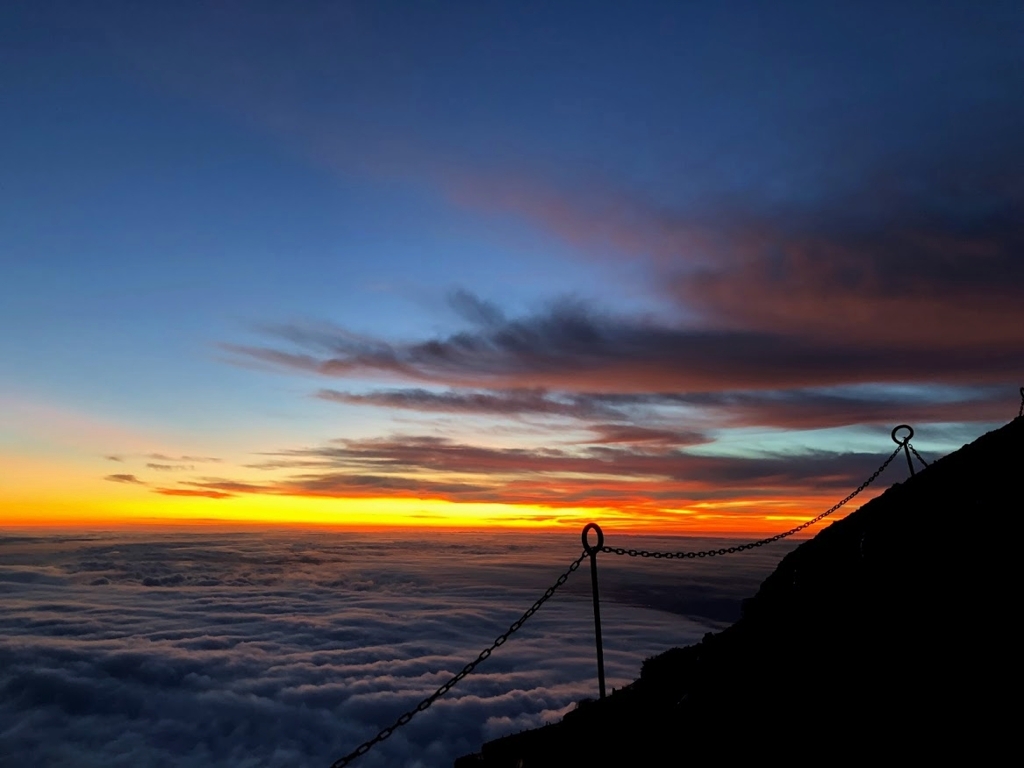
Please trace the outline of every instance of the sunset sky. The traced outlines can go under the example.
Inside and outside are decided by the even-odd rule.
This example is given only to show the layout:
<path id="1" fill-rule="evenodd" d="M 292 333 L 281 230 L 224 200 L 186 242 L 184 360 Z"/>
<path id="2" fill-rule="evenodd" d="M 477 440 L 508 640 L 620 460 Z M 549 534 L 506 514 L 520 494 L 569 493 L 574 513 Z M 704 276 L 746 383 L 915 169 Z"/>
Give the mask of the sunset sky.
<path id="1" fill-rule="evenodd" d="M 572 524 L 595 518 L 611 529 L 709 534 L 781 531 L 830 506 L 867 477 L 893 448 L 888 430 L 909 421 L 925 457 L 942 455 L 1016 415 L 1024 370 L 1024 12 L 1020 3 L 518 3 L 15 2 L 0 7 L 0 525 L 205 521 L 457 526 Z M 902 461 L 882 477 L 880 488 L 906 477 Z"/>

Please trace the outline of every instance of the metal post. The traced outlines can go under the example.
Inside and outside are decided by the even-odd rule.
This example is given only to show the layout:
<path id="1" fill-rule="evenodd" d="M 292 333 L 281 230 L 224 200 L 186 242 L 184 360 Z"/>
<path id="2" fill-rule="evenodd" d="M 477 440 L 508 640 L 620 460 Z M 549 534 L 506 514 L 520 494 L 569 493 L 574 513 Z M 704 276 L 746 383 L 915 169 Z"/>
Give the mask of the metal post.
<path id="1" fill-rule="evenodd" d="M 909 442 L 915 433 L 913 429 L 910 425 L 902 424 L 897 426 L 892 430 L 891 435 L 892 440 L 898 445 L 902 446 L 907 460 L 911 476 L 915 476 L 915 472 L 909 449 Z M 901 439 L 897 437 L 897 432 L 903 429 L 907 430 L 908 434 L 905 438 Z"/>
<path id="2" fill-rule="evenodd" d="M 605 698 L 606 692 L 600 612 L 597 567 L 597 554 L 603 546 L 604 542 L 603 532 L 596 523 L 589 523 L 584 528 L 582 532 L 583 547 L 589 556 L 591 569 L 595 632 L 597 664 L 600 698 Z M 588 540 L 588 535 L 591 530 L 597 531 L 597 542 L 596 546 L 591 547 Z"/>

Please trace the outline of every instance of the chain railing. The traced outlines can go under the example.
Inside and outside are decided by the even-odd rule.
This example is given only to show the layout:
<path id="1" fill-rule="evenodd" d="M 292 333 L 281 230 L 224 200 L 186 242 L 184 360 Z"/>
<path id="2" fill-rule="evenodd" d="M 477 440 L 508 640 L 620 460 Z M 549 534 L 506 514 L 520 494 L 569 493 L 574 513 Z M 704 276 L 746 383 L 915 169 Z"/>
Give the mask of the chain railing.
<path id="1" fill-rule="evenodd" d="M 914 446 L 908 443 L 907 447 L 924 467 L 929 466 L 929 463 L 924 460 Z"/>
<path id="2" fill-rule="evenodd" d="M 927 468 L 927 463 L 909 442 L 915 431 L 908 425 L 900 425 L 892 430 L 891 436 L 897 447 L 868 478 L 844 498 L 817 516 L 787 531 L 762 539 L 728 547 L 698 551 L 661 552 L 605 546 L 603 532 L 595 522 L 584 527 L 582 537 L 584 550 L 543 594 L 540 598 L 474 659 L 435 691 L 374 736 L 343 757 L 332 763 L 331 768 L 343 768 L 392 735 L 394 731 L 410 722 L 415 715 L 426 710 L 507 641 L 540 607 L 549 600 L 586 558 L 591 558 L 592 593 L 594 608 L 596 648 L 600 698 L 605 698 L 605 682 L 597 576 L 597 556 L 599 552 L 636 557 L 659 559 L 689 559 L 721 556 L 751 550 L 797 534 L 835 513 L 871 485 L 896 457 L 901 450 L 905 452 L 912 477 L 915 473 L 910 452 Z M 591 530 L 597 534 L 597 544 L 592 546 L 587 539 Z M 905 438 L 897 438 L 897 432 L 904 429 L 909 432 Z M 1021 411 L 1024 416 L 1024 387 L 1021 387 L 1022 402 Z"/>
<path id="3" fill-rule="evenodd" d="M 589 555 L 585 551 L 569 565 L 569 566 L 532 606 L 525 611 L 521 617 L 510 625 L 507 631 L 500 635 L 472 661 L 429 696 L 417 704 L 417 706 L 403 714 L 390 726 L 383 729 L 377 735 L 360 745 L 350 753 L 334 762 L 330 768 L 342 768 L 367 752 L 375 745 L 389 738 L 396 729 L 407 724 L 417 714 L 424 711 L 465 677 L 474 671 L 477 666 L 485 660 L 528 620 L 540 607 L 552 597 L 557 589 L 565 583 L 571 573 L 578 569 L 583 560 Z"/>
<path id="4" fill-rule="evenodd" d="M 871 476 L 847 496 L 824 512 L 809 520 L 787 531 L 763 539 L 723 548 L 693 551 L 666 552 L 629 549 L 618 547 L 602 546 L 599 551 L 607 553 L 635 557 L 662 559 L 688 559 L 721 556 L 751 550 L 784 539 L 802 531 L 836 512 L 867 488 L 888 466 L 903 448 L 902 443 L 875 471 Z"/>

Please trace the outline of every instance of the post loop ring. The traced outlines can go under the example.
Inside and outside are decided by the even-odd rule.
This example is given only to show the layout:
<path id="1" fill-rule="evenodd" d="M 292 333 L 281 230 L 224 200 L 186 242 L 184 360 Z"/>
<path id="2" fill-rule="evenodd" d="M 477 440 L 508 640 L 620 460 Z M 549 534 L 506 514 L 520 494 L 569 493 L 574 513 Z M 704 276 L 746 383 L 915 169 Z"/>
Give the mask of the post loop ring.
<path id="1" fill-rule="evenodd" d="M 909 425 L 905 424 L 901 424 L 892 429 L 891 435 L 891 439 L 898 445 L 902 446 L 909 442 L 909 441 L 914 435 L 914 429 Z M 905 429 L 908 433 L 905 438 L 897 438 L 897 432 Z"/>
<path id="2" fill-rule="evenodd" d="M 604 538 L 603 533 L 599 525 L 595 523 L 589 523 L 582 529 L 582 541 L 584 549 L 588 555 L 593 556 L 601 550 L 604 544 Z M 591 530 L 596 531 L 597 535 L 597 542 L 596 546 L 591 546 L 588 540 L 588 535 Z"/>

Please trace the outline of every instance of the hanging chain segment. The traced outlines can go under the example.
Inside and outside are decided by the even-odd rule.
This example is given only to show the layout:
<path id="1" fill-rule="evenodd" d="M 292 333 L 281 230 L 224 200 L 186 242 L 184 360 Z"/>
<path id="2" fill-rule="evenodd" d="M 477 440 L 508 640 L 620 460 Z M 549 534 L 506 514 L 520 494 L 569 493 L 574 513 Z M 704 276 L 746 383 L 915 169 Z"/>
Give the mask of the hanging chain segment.
<path id="1" fill-rule="evenodd" d="M 908 446 L 910 450 L 918 460 L 924 467 L 928 467 L 929 463 L 924 460 L 923 458 L 913 445 L 908 442 Z"/>
<path id="2" fill-rule="evenodd" d="M 764 539 L 733 546 L 700 551 L 662 552 L 622 548 L 602 547 L 601 552 L 638 557 L 660 559 L 685 559 L 713 557 L 751 550 L 793 535 L 813 525 L 836 512 L 868 487 L 888 466 L 903 448 L 900 444 L 869 478 L 843 499 L 819 515 L 789 530 Z"/>
<path id="3" fill-rule="evenodd" d="M 898 446 L 869 477 L 847 496 L 819 515 L 787 531 L 762 539 L 728 547 L 698 551 L 662 552 L 604 546 L 600 528 L 593 523 L 584 528 L 583 539 L 585 549 L 543 594 L 542 596 L 472 661 L 429 696 L 421 701 L 412 709 L 404 713 L 392 724 L 345 756 L 334 762 L 330 768 L 343 768 L 392 735 L 394 731 L 410 722 L 415 715 L 426 710 L 460 681 L 471 673 L 528 620 L 567 580 L 588 556 L 596 560 L 597 552 L 657 559 L 688 559 L 720 556 L 754 549 L 791 536 L 804 530 L 836 512 L 857 496 L 876 480 L 901 451 L 905 452 L 913 474 L 909 451 L 927 468 L 927 463 L 910 443 L 914 430 L 906 424 L 893 429 L 892 437 Z M 591 546 L 587 540 L 587 533 L 591 528 L 596 529 L 599 536 L 597 546 Z M 595 622 L 599 622 L 597 610 L 596 569 L 594 571 Z M 1019 416 L 1024 416 L 1024 387 L 1020 387 L 1022 402 Z M 895 433 L 904 428 L 910 431 L 905 438 L 898 438 Z M 600 645 L 598 640 L 599 667 L 601 654 Z"/>
<path id="4" fill-rule="evenodd" d="M 558 578 L 531 607 L 527 609 L 521 617 L 511 624 L 506 632 L 499 636 L 473 660 L 432 694 L 420 702 L 417 706 L 403 714 L 390 726 L 383 729 L 376 736 L 360 745 L 353 751 L 333 763 L 330 768 L 342 768 L 367 752 L 374 746 L 390 737 L 395 730 L 405 725 L 418 713 L 427 709 L 461 680 L 471 673 L 499 647 L 505 643 L 513 633 L 520 629 L 527 620 L 546 602 L 552 597 L 557 589 L 565 583 L 571 573 L 578 569 L 583 560 L 589 556 L 585 550 Z"/>

